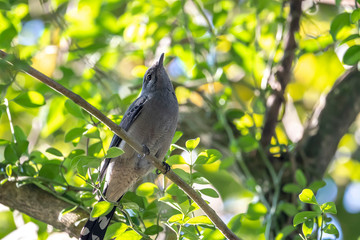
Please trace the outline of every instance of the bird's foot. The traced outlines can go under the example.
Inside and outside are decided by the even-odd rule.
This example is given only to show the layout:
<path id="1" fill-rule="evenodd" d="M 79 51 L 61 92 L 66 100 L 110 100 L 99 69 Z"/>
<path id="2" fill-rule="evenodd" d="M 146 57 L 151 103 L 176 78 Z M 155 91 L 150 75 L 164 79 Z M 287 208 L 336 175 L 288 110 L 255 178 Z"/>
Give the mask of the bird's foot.
<path id="1" fill-rule="evenodd" d="M 171 169 L 170 165 L 168 164 L 164 161 L 162 163 L 165 169 L 165 170 L 164 174 L 168 173 Z M 157 176 L 158 174 L 159 176 L 162 172 L 158 169 L 156 171 Z"/>
<path id="2" fill-rule="evenodd" d="M 143 148 L 142 153 L 145 155 L 143 156 L 147 155 L 150 155 L 150 151 L 148 147 L 144 144 L 142 146 Z"/>

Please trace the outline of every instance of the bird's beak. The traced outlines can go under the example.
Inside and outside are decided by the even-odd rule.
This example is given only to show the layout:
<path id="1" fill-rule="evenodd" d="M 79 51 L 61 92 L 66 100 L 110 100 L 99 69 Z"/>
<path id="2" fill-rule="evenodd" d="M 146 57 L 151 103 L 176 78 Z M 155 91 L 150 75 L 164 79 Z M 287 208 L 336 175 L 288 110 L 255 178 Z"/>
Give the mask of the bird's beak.
<path id="1" fill-rule="evenodd" d="M 163 66 L 164 54 L 165 53 L 162 53 L 159 59 L 158 64 L 158 65 L 162 67 Z"/>

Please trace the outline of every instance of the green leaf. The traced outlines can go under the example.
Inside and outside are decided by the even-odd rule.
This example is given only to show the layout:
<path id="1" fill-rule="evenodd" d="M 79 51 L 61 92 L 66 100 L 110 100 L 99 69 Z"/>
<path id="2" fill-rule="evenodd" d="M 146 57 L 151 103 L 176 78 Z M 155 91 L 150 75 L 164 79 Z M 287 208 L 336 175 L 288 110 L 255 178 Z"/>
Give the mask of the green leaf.
<path id="1" fill-rule="evenodd" d="M 297 169 L 295 173 L 295 179 L 298 184 L 303 188 L 306 187 L 307 183 L 307 180 L 305 176 L 301 170 L 299 169 Z"/>
<path id="2" fill-rule="evenodd" d="M 111 203 L 106 201 L 100 201 L 95 204 L 94 207 L 91 212 L 90 216 L 94 218 L 103 216 L 109 213 L 114 207 L 115 206 Z"/>
<path id="3" fill-rule="evenodd" d="M 209 184 L 209 181 L 205 178 L 201 176 L 197 176 L 195 177 L 193 173 L 193 177 L 192 182 L 198 184 Z"/>
<path id="4" fill-rule="evenodd" d="M 352 34 L 346 38 L 344 40 L 343 39 L 339 45 L 341 45 L 355 39 L 359 38 L 360 36 L 359 34 Z"/>
<path id="5" fill-rule="evenodd" d="M 200 141 L 200 138 L 199 137 L 195 139 L 193 139 L 186 141 L 186 145 L 185 143 L 187 149 L 189 150 L 187 151 L 191 151 L 195 149 L 198 145 Z"/>
<path id="6" fill-rule="evenodd" d="M 4 49 L 11 48 L 11 44 L 13 39 L 17 34 L 17 31 L 13 24 L 10 23 L 8 27 L 0 33 L 0 40 L 1 38 L 0 44 L 0 48 L 6 48 Z M 16 67 L 15 64 L 14 66 Z"/>
<path id="7" fill-rule="evenodd" d="M 225 113 L 227 118 L 231 121 L 235 119 L 239 119 L 245 115 L 244 112 L 238 109 L 230 109 L 225 112 L 227 113 Z"/>
<path id="8" fill-rule="evenodd" d="M 18 159 L 18 158 L 15 148 L 15 144 L 13 143 L 11 143 L 5 147 L 4 153 L 5 161 L 12 163 L 15 163 Z"/>
<path id="9" fill-rule="evenodd" d="M 209 149 L 202 151 L 198 156 L 195 162 L 195 164 L 210 164 L 222 158 L 222 155 L 218 150 L 214 149 Z"/>
<path id="10" fill-rule="evenodd" d="M 168 220 L 169 223 L 173 223 L 176 222 L 182 224 L 186 223 L 185 222 L 185 220 L 187 220 L 190 218 L 186 216 L 185 215 L 185 218 L 183 214 L 174 214 L 176 215 L 172 215 Z"/>
<path id="11" fill-rule="evenodd" d="M 141 210 L 140 209 L 140 207 L 137 203 L 133 202 L 126 202 L 122 203 L 122 204 L 125 209 L 131 209 L 137 211 Z"/>
<path id="12" fill-rule="evenodd" d="M 45 99 L 41 93 L 34 91 L 27 91 L 29 92 L 24 92 L 17 96 L 13 101 L 21 106 L 31 108 L 39 107 L 45 105 Z"/>
<path id="13" fill-rule="evenodd" d="M 348 48 L 343 57 L 343 63 L 349 65 L 354 65 L 358 63 L 360 59 L 360 47 L 359 45 L 355 45 Z"/>
<path id="14" fill-rule="evenodd" d="M 247 217 L 252 220 L 256 220 L 263 216 L 267 213 L 267 209 L 262 203 L 258 202 L 256 203 L 250 203 L 247 212 Z"/>
<path id="15" fill-rule="evenodd" d="M 11 177 L 12 173 L 12 165 L 11 164 L 7 164 L 6 167 L 6 175 L 9 177 Z"/>
<path id="16" fill-rule="evenodd" d="M 122 149 L 118 147 L 112 147 L 108 149 L 106 156 L 106 158 L 115 158 L 123 154 L 124 153 L 123 149 Z"/>
<path id="17" fill-rule="evenodd" d="M 209 225 L 213 225 L 213 224 L 209 218 L 207 216 L 203 215 L 204 216 L 197 216 L 192 218 L 185 222 L 188 224 L 194 225 L 199 224 Z"/>
<path id="18" fill-rule="evenodd" d="M 88 169 L 89 168 L 98 168 L 101 163 L 101 160 L 95 157 L 89 156 L 76 156 L 72 161 L 71 166 L 73 166 L 75 162 L 77 170 L 80 175 L 85 176 Z"/>
<path id="19" fill-rule="evenodd" d="M 191 181 L 190 180 L 190 174 L 186 172 L 182 169 L 178 168 L 174 168 L 176 169 L 173 169 L 173 172 L 180 176 L 181 178 L 187 182 Z"/>
<path id="20" fill-rule="evenodd" d="M 295 226 L 304 222 L 308 220 L 308 219 L 312 219 L 321 215 L 322 214 L 317 212 L 311 211 L 305 211 L 296 214 L 293 220 L 293 226 Z"/>
<path id="21" fill-rule="evenodd" d="M 183 134 L 181 131 L 176 131 L 172 140 L 172 144 L 174 144 L 180 139 Z"/>
<path id="22" fill-rule="evenodd" d="M 71 206 L 69 207 L 64 209 L 59 213 L 62 215 L 64 215 L 73 211 L 78 207 L 76 206 Z"/>
<path id="23" fill-rule="evenodd" d="M 63 156 L 61 152 L 55 148 L 51 147 L 49 148 L 45 151 L 56 156 L 61 157 Z"/>
<path id="24" fill-rule="evenodd" d="M 287 193 L 300 193 L 302 190 L 302 188 L 296 184 L 291 183 L 284 185 L 284 186 L 282 190 Z"/>
<path id="25" fill-rule="evenodd" d="M 355 9 L 351 14 L 351 22 L 353 23 L 357 23 L 360 19 L 360 9 Z"/>
<path id="26" fill-rule="evenodd" d="M 186 164 L 186 162 L 182 156 L 180 155 L 173 155 L 167 159 L 166 162 L 171 166 L 178 164 Z"/>
<path id="27" fill-rule="evenodd" d="M 85 128 L 74 128 L 72 129 L 68 132 L 66 133 L 65 138 L 65 142 L 69 142 L 71 141 L 75 142 L 74 141 L 78 143 L 83 134 L 86 130 Z"/>
<path id="28" fill-rule="evenodd" d="M 327 202 L 325 203 L 320 206 L 321 210 L 325 213 L 335 214 L 337 213 L 336 204 L 335 206 L 334 202 Z"/>
<path id="29" fill-rule="evenodd" d="M 277 236 L 276 235 L 275 240 L 280 240 L 287 239 L 286 237 L 290 235 L 295 229 L 293 226 L 288 225 L 281 229 Z"/>
<path id="30" fill-rule="evenodd" d="M 298 211 L 295 205 L 290 203 L 284 202 L 280 204 L 279 205 L 279 210 L 281 210 L 285 212 L 288 216 L 293 216 L 298 213 Z"/>
<path id="31" fill-rule="evenodd" d="M 209 196 L 213 198 L 218 198 L 219 196 L 218 194 L 214 189 L 210 188 L 207 188 L 199 190 L 201 193 L 207 196 Z"/>
<path id="32" fill-rule="evenodd" d="M 5 178 L 0 181 L 0 185 L 1 185 L 5 184 L 8 180 L 8 178 Z"/>
<path id="33" fill-rule="evenodd" d="M 238 140 L 238 144 L 242 151 L 246 152 L 250 152 L 258 148 L 258 142 L 254 137 L 249 134 L 247 135 L 241 136 Z"/>
<path id="34" fill-rule="evenodd" d="M 10 11 L 11 10 L 11 6 L 8 1 L 4 0 L 0 0 L 0 10 Z"/>
<path id="35" fill-rule="evenodd" d="M 155 192 L 159 190 L 157 186 L 155 184 L 148 182 L 146 182 L 142 184 L 136 189 L 136 193 L 139 197 L 140 196 L 144 197 L 153 195 Z"/>
<path id="36" fill-rule="evenodd" d="M 80 107 L 71 100 L 69 99 L 68 98 L 65 102 L 65 107 L 70 114 L 76 117 L 76 118 L 85 119 L 85 117 Z"/>
<path id="37" fill-rule="evenodd" d="M 102 150 L 103 144 L 102 146 L 102 141 L 101 141 L 94 143 L 89 146 L 88 149 L 88 155 L 91 156 L 95 156 L 101 152 Z"/>
<path id="38" fill-rule="evenodd" d="M 83 135 L 89 138 L 100 138 L 100 133 L 97 127 L 95 126 L 92 127 L 84 132 Z"/>
<path id="39" fill-rule="evenodd" d="M 302 225 L 302 231 L 305 237 L 308 237 L 312 233 L 314 225 L 314 219 L 312 218 L 313 219 L 309 219 L 305 221 Z"/>
<path id="40" fill-rule="evenodd" d="M 349 13 L 346 12 L 339 14 L 335 17 L 331 23 L 330 30 L 330 32 L 335 42 L 337 35 L 344 26 L 349 26 L 351 22 L 350 23 L 350 18 L 351 18 Z"/>
<path id="41" fill-rule="evenodd" d="M 23 131 L 19 126 L 14 126 L 14 134 L 17 141 L 27 141 L 27 137 L 25 133 Z"/>
<path id="42" fill-rule="evenodd" d="M 299 196 L 300 201 L 304 202 L 305 203 L 313 204 L 318 205 L 318 204 L 315 197 L 314 192 L 313 194 L 312 190 L 308 189 L 304 189 Z"/>
<path id="43" fill-rule="evenodd" d="M 308 188 L 312 190 L 313 192 L 317 192 L 318 190 L 326 185 L 326 182 L 322 180 L 320 181 L 315 181 L 310 184 Z"/>
<path id="44" fill-rule="evenodd" d="M 136 232 L 137 231 L 132 230 L 128 230 L 124 232 L 116 239 L 132 240 L 141 240 L 142 238 L 143 237 Z"/>
<path id="45" fill-rule="evenodd" d="M 59 177 L 60 177 L 60 169 L 61 161 L 55 160 L 50 160 L 52 161 L 47 161 L 41 168 L 39 172 L 39 176 L 50 179 L 55 179 Z"/>
<path id="46" fill-rule="evenodd" d="M 244 215 L 243 213 L 239 214 L 238 214 L 232 217 L 232 218 L 227 225 L 230 229 L 232 231 L 235 233 L 239 231 L 241 227 L 241 221 Z"/>
<path id="47" fill-rule="evenodd" d="M 106 233 L 104 239 L 107 240 L 113 239 L 117 238 L 128 229 L 128 227 L 125 223 L 119 222 L 115 222 L 117 223 L 112 224 L 107 228 Z"/>
<path id="48" fill-rule="evenodd" d="M 336 236 L 337 239 L 339 236 L 339 232 L 335 225 L 333 224 L 327 224 L 324 228 L 324 232 L 328 234 L 332 234 Z"/>
<path id="49" fill-rule="evenodd" d="M 144 233 L 147 235 L 155 235 L 163 231 L 164 230 L 163 227 L 162 227 L 158 225 L 153 225 L 147 228 L 146 229 Z"/>

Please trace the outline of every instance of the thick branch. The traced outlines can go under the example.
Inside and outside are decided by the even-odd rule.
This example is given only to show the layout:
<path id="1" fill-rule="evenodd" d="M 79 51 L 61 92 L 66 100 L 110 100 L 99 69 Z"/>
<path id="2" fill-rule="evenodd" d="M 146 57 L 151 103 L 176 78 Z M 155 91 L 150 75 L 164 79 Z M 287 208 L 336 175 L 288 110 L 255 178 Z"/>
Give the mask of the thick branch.
<path id="1" fill-rule="evenodd" d="M 86 101 L 81 97 L 45 75 L 28 65 L 26 68 L 21 68 L 21 70 L 33 77 L 44 83 L 56 91 L 69 98 L 104 124 L 114 133 L 120 137 L 136 151 L 141 154 L 144 154 L 143 150 L 143 146 L 133 139 L 119 126 L 112 121 L 93 106 Z M 193 188 L 192 188 L 183 180 L 172 171 L 166 173 L 166 169 L 162 163 L 162 160 L 158 159 L 151 153 L 146 157 L 153 165 L 163 173 L 165 173 L 168 178 L 176 184 L 190 197 L 194 200 L 211 220 L 218 229 L 229 239 L 239 239 L 226 225 L 215 212 L 196 192 Z M 0 50 L 0 57 L 4 59 L 13 66 L 15 64 L 7 58 L 8 55 L 4 52 Z"/>
<path id="2" fill-rule="evenodd" d="M 298 146 L 296 154 L 296 158 L 298 162 L 298 166 L 303 166 L 309 181 L 317 179 L 321 179 L 337 149 L 337 145 L 342 137 L 348 130 L 350 126 L 354 121 L 360 111 L 360 72 L 355 69 L 352 69 L 341 77 L 326 97 L 322 98 L 319 105 L 315 110 L 305 130 L 304 135 Z"/>
<path id="3" fill-rule="evenodd" d="M 278 121 L 278 117 L 279 113 L 284 97 L 285 89 L 290 79 L 291 69 L 297 45 L 295 39 L 295 33 L 298 32 L 301 13 L 301 0 L 290 0 L 290 13 L 288 19 L 289 26 L 287 35 L 284 41 L 285 48 L 284 51 L 284 55 L 280 65 L 276 73 L 275 74 L 276 78 L 270 84 L 274 92 L 270 95 L 267 101 L 267 111 L 265 117 L 265 121 L 262 133 L 261 144 L 264 148 L 270 144 L 271 139 L 274 134 L 276 125 Z"/>
<path id="4" fill-rule="evenodd" d="M 30 216 L 53 226 L 56 228 L 66 232 L 71 236 L 77 237 L 80 234 L 81 227 L 79 223 L 76 227 L 75 223 L 83 218 L 87 218 L 89 213 L 79 208 L 71 212 L 61 216 L 61 211 L 66 208 L 73 207 L 73 205 L 62 200 L 32 184 L 27 184 L 20 187 L 16 187 L 16 183 L 9 181 L 0 186 L 0 203 L 12 208 L 16 209 Z"/>

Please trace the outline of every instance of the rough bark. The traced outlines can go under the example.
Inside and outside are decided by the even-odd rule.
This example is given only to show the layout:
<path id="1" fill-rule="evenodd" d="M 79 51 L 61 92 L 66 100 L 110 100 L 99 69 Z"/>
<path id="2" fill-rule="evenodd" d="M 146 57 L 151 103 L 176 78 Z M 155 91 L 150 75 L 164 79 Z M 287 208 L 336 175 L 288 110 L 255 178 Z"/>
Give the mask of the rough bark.
<path id="1" fill-rule="evenodd" d="M 321 100 L 314 112 L 305 129 L 303 138 L 299 143 L 297 148 L 296 155 L 297 164 L 299 168 L 303 168 L 309 181 L 322 178 L 336 151 L 339 142 L 356 118 L 360 111 L 360 72 L 355 69 L 352 69 L 342 76 L 333 87 L 331 91 Z"/>
<path id="2" fill-rule="evenodd" d="M 32 184 L 28 184 L 17 187 L 15 182 L 9 182 L 9 181 L 0 186 L 0 203 L 24 213 L 34 218 L 51 225 L 60 230 L 66 232 L 73 237 L 77 237 L 79 234 L 83 224 L 74 224 L 78 221 L 84 218 L 88 218 L 89 213 L 84 210 L 79 208 L 69 213 L 62 215 L 61 211 L 66 208 L 73 207 L 73 205 L 62 200 Z"/>

